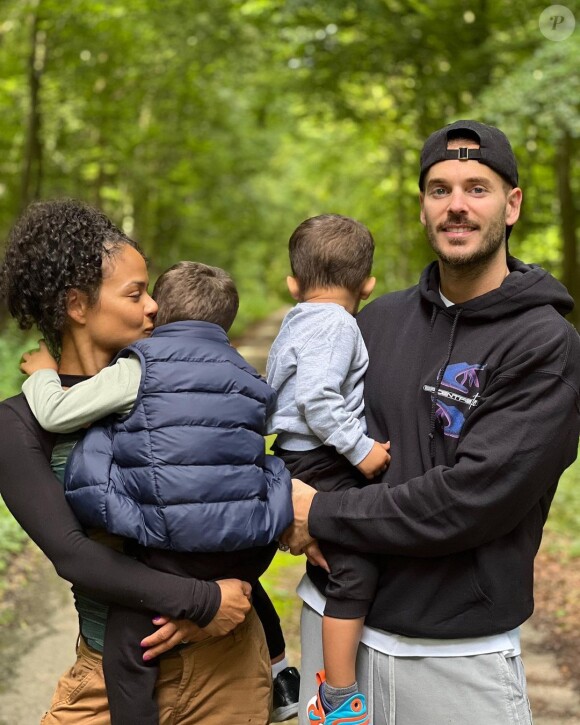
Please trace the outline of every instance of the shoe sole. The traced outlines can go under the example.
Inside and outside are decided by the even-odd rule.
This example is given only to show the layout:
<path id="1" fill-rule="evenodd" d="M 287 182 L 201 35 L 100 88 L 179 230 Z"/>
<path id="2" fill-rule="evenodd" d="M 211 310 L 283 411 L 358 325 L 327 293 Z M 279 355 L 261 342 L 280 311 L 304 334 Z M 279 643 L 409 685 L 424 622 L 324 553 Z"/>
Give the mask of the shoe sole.
<path id="1" fill-rule="evenodd" d="M 298 703 L 293 703 L 293 704 L 283 707 L 278 708 L 271 713 L 270 720 L 271 723 L 283 722 L 288 720 L 294 717 L 298 714 Z"/>

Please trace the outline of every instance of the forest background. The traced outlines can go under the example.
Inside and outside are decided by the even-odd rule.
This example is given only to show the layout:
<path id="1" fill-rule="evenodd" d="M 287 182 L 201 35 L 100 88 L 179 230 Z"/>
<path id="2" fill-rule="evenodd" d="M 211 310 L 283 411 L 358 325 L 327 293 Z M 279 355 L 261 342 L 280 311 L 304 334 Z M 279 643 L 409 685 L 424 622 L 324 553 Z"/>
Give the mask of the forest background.
<path id="1" fill-rule="evenodd" d="M 193 259 L 226 268 L 234 277 L 241 293 L 241 308 L 234 335 L 286 301 L 287 238 L 298 223 L 309 216 L 331 211 L 352 216 L 368 224 L 376 239 L 375 272 L 380 293 L 412 285 L 431 254 L 418 219 L 418 161 L 421 145 L 432 130 L 459 118 L 474 118 L 502 127 L 514 145 L 525 196 L 523 214 L 509 243 L 514 256 L 541 264 L 562 280 L 580 305 L 580 261 L 578 257 L 580 97 L 580 28 L 565 39 L 541 30 L 540 17 L 547 3 L 529 0 L 213 0 L 0 0 L 0 256 L 11 225 L 28 203 L 38 198 L 78 197 L 101 208 L 142 244 L 151 261 L 152 278 L 179 259 Z M 37 337 L 17 331 L 0 305 L 0 399 L 19 390 L 18 359 Z M 577 463 L 557 501 L 555 522 L 580 546 L 580 476 Z M 22 546 L 23 535 L 5 510 L 0 508 L 0 568 Z M 580 21 L 580 8 L 569 2 L 566 7 Z M 579 312 L 570 320 L 580 326 Z"/>

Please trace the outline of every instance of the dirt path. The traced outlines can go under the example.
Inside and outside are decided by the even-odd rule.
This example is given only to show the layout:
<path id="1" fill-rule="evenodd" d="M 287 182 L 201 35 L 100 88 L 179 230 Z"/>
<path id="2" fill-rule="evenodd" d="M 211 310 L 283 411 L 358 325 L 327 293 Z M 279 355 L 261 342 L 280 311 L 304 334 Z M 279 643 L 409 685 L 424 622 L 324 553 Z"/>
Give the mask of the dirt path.
<path id="1" fill-rule="evenodd" d="M 77 623 L 68 585 L 57 577 L 51 566 L 39 551 L 31 549 L 18 565 L 20 570 L 12 573 L 17 583 L 14 603 L 16 615 L 12 623 L 0 625 L 0 725 L 37 725 L 49 702 L 55 684 L 59 676 L 73 662 Z M 580 696 L 569 680 L 565 679 L 543 633 L 532 620 L 522 627 L 524 656 L 535 725 L 580 725 Z M 249 336 L 240 342 L 239 349 L 258 369 L 263 369 L 269 345 L 279 326 L 282 314 L 277 314 L 249 331 Z M 296 607 L 283 619 L 292 664 L 299 662 L 298 616 L 299 604 L 296 598 Z M 292 564 L 277 585 L 291 590 L 300 576 L 300 568 Z"/>
<path id="2" fill-rule="evenodd" d="M 18 571 L 10 571 L 10 592 L 6 606 L 14 606 L 14 617 L 10 623 L 0 626 L 0 725 L 36 725 L 47 708 L 59 675 L 73 664 L 78 627 L 69 584 L 57 576 L 51 564 L 37 548 L 31 545 L 18 561 Z"/>

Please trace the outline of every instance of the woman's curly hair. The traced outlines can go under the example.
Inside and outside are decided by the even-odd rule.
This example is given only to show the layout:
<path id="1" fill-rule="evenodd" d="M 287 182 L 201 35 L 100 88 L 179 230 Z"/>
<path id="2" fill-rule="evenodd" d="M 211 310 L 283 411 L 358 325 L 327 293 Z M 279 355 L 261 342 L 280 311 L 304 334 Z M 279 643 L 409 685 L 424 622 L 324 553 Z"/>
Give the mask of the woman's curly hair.
<path id="1" fill-rule="evenodd" d="M 62 333 L 66 320 L 67 292 L 73 288 L 87 293 L 90 305 L 97 301 L 103 277 L 103 259 L 110 258 L 126 243 L 138 249 L 137 244 L 128 237 L 101 212 L 77 200 L 65 199 L 33 203 L 28 207 L 12 229 L 7 244 L 5 257 L 0 267 L 0 292 L 6 300 L 9 312 L 17 321 L 21 329 L 29 329 L 35 324 L 43 335 L 52 353 L 58 356 L 62 345 Z"/>

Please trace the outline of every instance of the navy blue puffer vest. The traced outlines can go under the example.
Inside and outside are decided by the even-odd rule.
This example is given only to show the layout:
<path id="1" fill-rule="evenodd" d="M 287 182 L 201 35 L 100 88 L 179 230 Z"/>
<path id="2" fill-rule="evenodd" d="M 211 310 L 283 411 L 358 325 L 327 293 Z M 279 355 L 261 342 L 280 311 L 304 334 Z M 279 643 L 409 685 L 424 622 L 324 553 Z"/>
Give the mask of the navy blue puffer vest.
<path id="1" fill-rule="evenodd" d="M 137 541 L 144 546 L 190 552 L 231 551 L 266 545 L 275 539 L 293 520 L 290 477 L 279 458 L 265 455 L 264 439 L 265 423 L 275 401 L 275 392 L 229 343 L 225 330 L 210 322 L 186 321 L 159 326 L 150 338 L 139 341 L 122 351 L 118 356 L 138 355 L 142 365 L 141 387 L 133 409 L 127 417 L 92 427 L 76 446 L 68 462 L 65 477 L 67 499 L 84 525 L 98 527 Z"/>

